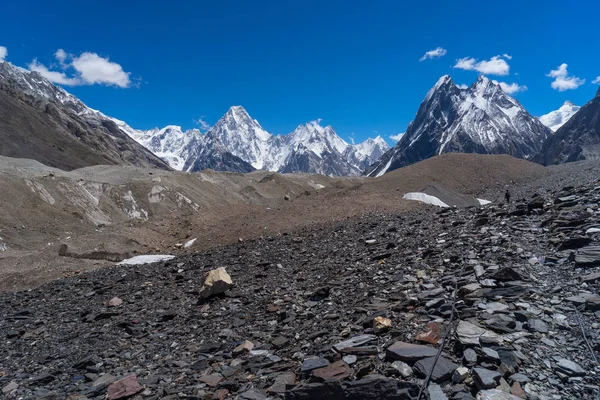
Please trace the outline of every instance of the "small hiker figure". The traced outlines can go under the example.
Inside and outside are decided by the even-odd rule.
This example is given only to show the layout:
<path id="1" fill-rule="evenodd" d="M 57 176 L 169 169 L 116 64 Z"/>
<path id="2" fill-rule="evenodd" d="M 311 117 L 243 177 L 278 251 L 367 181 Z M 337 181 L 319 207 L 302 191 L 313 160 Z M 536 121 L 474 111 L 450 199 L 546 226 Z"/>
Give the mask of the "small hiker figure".
<path id="1" fill-rule="evenodd" d="M 504 196 L 505 200 L 505 201 L 508 205 L 510 203 L 510 199 L 511 195 L 508 189 L 507 189 Z"/>

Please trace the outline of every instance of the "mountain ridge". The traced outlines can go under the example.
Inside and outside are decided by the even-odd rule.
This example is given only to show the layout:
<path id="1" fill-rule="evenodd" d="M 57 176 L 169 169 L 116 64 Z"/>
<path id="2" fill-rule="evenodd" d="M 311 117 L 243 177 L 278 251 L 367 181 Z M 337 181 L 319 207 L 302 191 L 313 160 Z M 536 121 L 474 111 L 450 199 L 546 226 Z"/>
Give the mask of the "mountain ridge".
<path id="1" fill-rule="evenodd" d="M 550 130 L 538 120 L 529 114 L 519 102 L 504 92 L 498 82 L 481 75 L 470 87 L 463 89 L 456 86 L 449 75 L 443 75 L 427 93 L 407 131 L 396 145 L 365 171 L 367 176 L 379 176 L 389 171 L 447 152 L 457 152 L 487 154 L 507 154 L 520 158 L 529 158 L 536 154 L 542 143 L 550 134 Z"/>

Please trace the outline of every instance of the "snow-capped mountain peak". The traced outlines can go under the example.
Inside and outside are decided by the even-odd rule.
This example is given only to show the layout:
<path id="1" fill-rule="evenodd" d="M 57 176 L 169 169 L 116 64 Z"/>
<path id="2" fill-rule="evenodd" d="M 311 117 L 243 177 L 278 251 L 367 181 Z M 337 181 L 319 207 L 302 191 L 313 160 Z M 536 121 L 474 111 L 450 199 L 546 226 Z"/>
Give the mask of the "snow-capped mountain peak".
<path id="1" fill-rule="evenodd" d="M 568 121 L 581 107 L 578 106 L 567 100 L 560 108 L 542 116 L 538 118 L 543 124 L 549 128 L 554 132 L 556 131 Z"/>
<path id="2" fill-rule="evenodd" d="M 292 143 L 296 149 L 297 149 L 301 143 L 306 149 L 313 152 L 319 156 L 323 156 L 327 152 L 337 152 L 341 154 L 345 152 L 349 145 L 348 143 L 338 136 L 334 129 L 329 125 L 324 127 L 320 125 L 320 120 L 319 120 L 309 122 L 304 125 L 300 125 L 290 134 Z"/>
<path id="3" fill-rule="evenodd" d="M 482 76 L 467 89 L 460 89 L 454 84 L 449 76 L 442 76 L 428 92 L 417 113 L 406 132 L 396 146 L 385 154 L 365 172 L 371 176 L 377 176 L 397 168 L 414 163 L 433 156 L 448 152 L 456 152 L 494 154 L 509 154 L 516 157 L 529 158 L 537 152 L 550 132 L 540 121 L 533 117 L 521 106 L 519 102 L 504 92 L 499 83 Z"/>

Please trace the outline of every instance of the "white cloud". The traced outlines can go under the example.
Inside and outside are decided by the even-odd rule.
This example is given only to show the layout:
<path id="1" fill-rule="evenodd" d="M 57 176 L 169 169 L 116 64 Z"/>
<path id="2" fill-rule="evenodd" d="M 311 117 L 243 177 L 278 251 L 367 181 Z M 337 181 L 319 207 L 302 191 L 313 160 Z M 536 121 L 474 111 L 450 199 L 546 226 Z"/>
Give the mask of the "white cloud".
<path id="1" fill-rule="evenodd" d="M 212 126 L 203 119 L 206 117 L 202 116 L 196 120 L 194 120 L 194 123 L 200 126 L 200 130 L 203 131 L 208 131 Z"/>
<path id="2" fill-rule="evenodd" d="M 405 133 L 406 132 L 402 132 L 394 135 L 390 135 L 389 138 L 397 142 L 398 141 L 400 140 Z"/>
<path id="3" fill-rule="evenodd" d="M 465 84 L 460 84 L 456 85 L 459 89 L 468 89 L 469 86 Z"/>
<path id="4" fill-rule="evenodd" d="M 555 79 L 551 84 L 552 88 L 561 92 L 563 91 L 576 89 L 585 83 L 585 79 L 570 75 L 567 70 L 569 64 L 563 63 L 556 70 L 552 70 L 545 76 L 550 77 Z"/>
<path id="5" fill-rule="evenodd" d="M 35 59 L 29 65 L 30 70 L 38 72 L 47 79 L 55 83 L 71 86 L 101 84 L 111 86 L 117 86 L 123 88 L 131 87 L 130 73 L 124 71 L 120 65 L 106 58 L 100 57 L 97 53 L 85 52 L 77 57 L 67 53 L 62 49 L 58 49 L 54 55 L 60 66 L 63 71 L 52 71 Z M 75 72 L 72 76 L 68 76 L 65 70 L 74 68 Z"/>
<path id="6" fill-rule="evenodd" d="M 525 91 L 527 90 L 527 86 L 523 86 L 516 84 L 518 83 L 513 83 L 509 84 L 504 82 L 499 82 L 499 84 L 503 91 L 508 94 L 514 94 Z"/>
<path id="7" fill-rule="evenodd" d="M 3 61 L 6 57 L 8 52 L 6 47 L 2 46 L 0 46 L 0 61 Z"/>
<path id="8" fill-rule="evenodd" d="M 595 78 L 592 82 L 594 84 L 600 84 L 600 76 L 599 76 Z"/>
<path id="9" fill-rule="evenodd" d="M 28 66 L 29 70 L 37 72 L 44 77 L 54 83 L 70 86 L 75 86 L 81 84 L 79 78 L 71 78 L 67 77 L 66 73 L 57 71 L 51 71 L 46 67 L 38 62 L 36 58 Z"/>
<path id="10" fill-rule="evenodd" d="M 507 60 L 511 60 L 512 58 L 512 56 L 505 53 L 504 52 L 503 57 L 507 59 Z"/>
<path id="11" fill-rule="evenodd" d="M 63 49 L 58 49 L 55 53 L 54 55 L 55 57 L 59 62 L 62 68 L 66 68 L 65 60 L 67 59 L 68 55 Z"/>
<path id="12" fill-rule="evenodd" d="M 479 61 L 475 58 L 469 57 L 462 58 L 457 60 L 454 68 L 477 71 L 483 74 L 494 75 L 508 75 L 509 73 L 510 67 L 506 60 L 510 60 L 512 57 L 506 54 L 504 55 L 498 55 L 493 57 L 489 60 L 485 60 Z"/>
<path id="13" fill-rule="evenodd" d="M 437 48 L 426 52 L 420 59 L 419 61 L 423 61 L 429 59 L 438 58 L 442 57 L 447 54 L 447 50 L 441 47 L 437 47 Z"/>
<path id="14" fill-rule="evenodd" d="M 73 59 L 72 65 L 86 83 L 91 84 L 99 84 L 114 85 L 123 88 L 128 87 L 131 82 L 129 78 L 130 73 L 124 72 L 122 68 L 119 64 L 112 62 L 107 58 L 102 58 L 95 53 L 85 52 L 78 57 Z"/>

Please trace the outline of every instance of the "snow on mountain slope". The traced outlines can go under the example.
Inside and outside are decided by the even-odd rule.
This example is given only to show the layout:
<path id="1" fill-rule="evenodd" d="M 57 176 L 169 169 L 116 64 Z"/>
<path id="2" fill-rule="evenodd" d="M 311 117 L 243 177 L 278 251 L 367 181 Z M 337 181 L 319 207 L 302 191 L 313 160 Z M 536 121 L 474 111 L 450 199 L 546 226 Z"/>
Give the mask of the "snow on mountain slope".
<path id="1" fill-rule="evenodd" d="M 581 107 L 574 104 L 569 101 L 565 101 L 565 103 L 557 110 L 552 111 L 549 113 L 539 117 L 540 122 L 555 132 L 569 120 Z"/>
<path id="2" fill-rule="evenodd" d="M 129 127 L 121 121 L 111 119 L 100 112 L 87 106 L 79 99 L 35 72 L 29 71 L 6 62 L 0 62 L 0 83 L 3 93 L 3 104 L 0 111 L 11 115 L 11 118 L 2 117 L 0 134 L 6 145 L 0 153 L 14 157 L 27 157 L 63 169 L 70 169 L 99 164 L 120 164 L 169 168 L 165 162 L 140 145 L 125 132 Z"/>
<path id="3" fill-rule="evenodd" d="M 430 89 L 420 107 L 415 118 L 410 124 L 406 132 L 394 148 L 385 153 L 379 160 L 367 169 L 366 174 L 370 176 L 379 176 L 390 171 L 442 153 L 453 152 L 488 154 L 508 154 L 521 158 L 530 158 L 539 151 L 543 142 L 551 133 L 549 129 L 525 110 L 519 102 L 504 92 L 498 83 L 483 76 L 467 89 L 458 88 L 449 76 L 445 75 Z"/>
<path id="4" fill-rule="evenodd" d="M 182 169 L 190 172 L 205 167 L 228 169 L 228 161 L 232 171 L 243 172 L 249 169 L 242 161 L 250 164 L 252 168 L 281 172 L 293 172 L 316 173 L 328 175 L 360 175 L 365 168 L 380 157 L 389 147 L 381 137 L 370 139 L 356 145 L 349 144 L 340 137 L 331 126 L 321 126 L 318 120 L 298 126 L 292 133 L 285 135 L 274 135 L 268 132 L 240 106 L 232 106 L 218 122 L 203 135 L 199 132 L 183 131 L 178 127 L 170 126 L 160 130 L 138 131 L 124 126 L 123 130 L 140 143 L 166 161 L 175 169 Z M 226 152 L 233 156 L 223 156 Z"/>
<path id="5" fill-rule="evenodd" d="M 268 132 L 240 106 L 234 106 L 204 135 L 197 129 L 183 131 L 180 126 L 170 125 L 160 129 L 142 130 L 134 129 L 125 122 L 88 107 L 80 100 L 36 73 L 5 63 L 0 63 L 0 77 L 10 77 L 22 91 L 36 97 L 51 100 L 70 109 L 92 126 L 101 126 L 107 121 L 111 121 L 122 132 L 166 162 L 173 168 L 179 170 L 209 166 L 227 169 L 228 161 L 234 171 L 246 171 L 252 168 L 283 172 L 306 172 L 330 175 L 358 175 L 369 165 L 379 158 L 389 147 L 381 137 L 370 139 L 356 145 L 349 144 L 340 137 L 331 126 L 321 126 L 319 120 L 298 126 L 292 133 L 285 135 L 274 135 Z"/>

